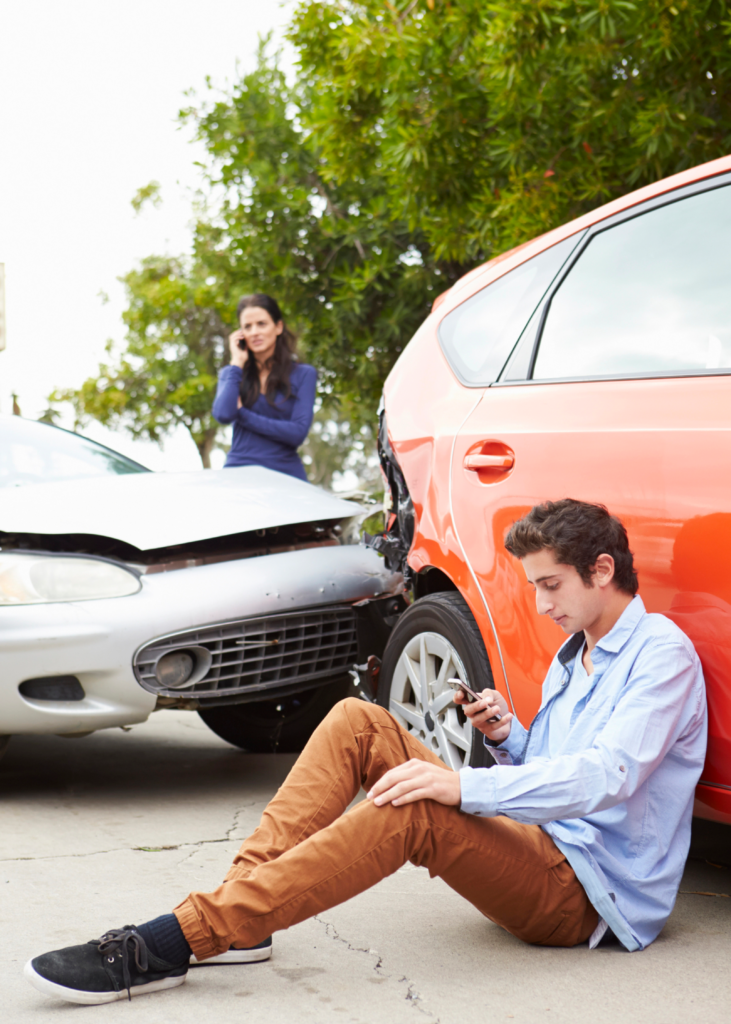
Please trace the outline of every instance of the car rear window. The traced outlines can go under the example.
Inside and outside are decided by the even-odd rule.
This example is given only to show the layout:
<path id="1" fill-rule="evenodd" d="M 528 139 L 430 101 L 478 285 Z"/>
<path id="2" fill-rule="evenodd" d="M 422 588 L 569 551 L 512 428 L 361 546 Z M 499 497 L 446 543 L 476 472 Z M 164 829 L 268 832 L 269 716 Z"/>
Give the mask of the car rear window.
<path id="1" fill-rule="evenodd" d="M 552 298 L 541 337 L 532 378 L 537 379 L 641 375 L 731 371 L 731 186 L 723 186 L 664 205 L 600 232 L 590 240 Z"/>
<path id="2" fill-rule="evenodd" d="M 584 234 L 574 235 L 551 247 L 507 273 L 469 298 L 445 316 L 437 329 L 442 350 L 457 376 L 466 384 L 485 386 L 495 381 L 536 307 L 540 302 L 556 276 Z"/>

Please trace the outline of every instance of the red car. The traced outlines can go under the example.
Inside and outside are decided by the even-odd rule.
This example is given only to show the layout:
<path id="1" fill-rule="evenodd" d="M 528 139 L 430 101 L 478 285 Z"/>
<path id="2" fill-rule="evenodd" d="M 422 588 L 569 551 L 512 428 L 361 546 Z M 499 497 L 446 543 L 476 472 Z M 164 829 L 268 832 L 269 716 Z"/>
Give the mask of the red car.
<path id="1" fill-rule="evenodd" d="M 627 526 L 647 610 L 668 614 L 693 640 L 705 669 L 710 713 L 709 755 L 697 794 L 696 814 L 731 824 L 731 161 L 729 157 L 692 169 L 633 193 L 499 257 L 469 273 L 435 302 L 433 311 L 406 348 L 386 381 L 380 435 L 381 459 L 392 499 L 385 535 L 374 542 L 391 566 L 405 569 L 414 599 L 389 636 L 380 676 L 377 699 L 452 766 L 484 764 L 489 756 L 454 703 L 447 678 L 458 675 L 478 690 L 494 683 L 526 726 L 538 708 L 544 673 L 565 636 L 547 617 L 538 617 L 520 565 L 505 551 L 502 540 L 509 525 L 539 501 L 570 496 L 607 505 Z"/>

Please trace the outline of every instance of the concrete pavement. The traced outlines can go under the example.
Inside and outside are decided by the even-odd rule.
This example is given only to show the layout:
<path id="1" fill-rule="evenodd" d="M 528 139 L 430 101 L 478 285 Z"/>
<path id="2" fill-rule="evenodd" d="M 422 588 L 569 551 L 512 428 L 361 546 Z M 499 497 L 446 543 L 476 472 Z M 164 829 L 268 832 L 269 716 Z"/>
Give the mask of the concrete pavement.
<path id="1" fill-rule="evenodd" d="M 95 1008 L 76 1007 L 44 998 L 27 984 L 20 973 L 26 959 L 40 952 L 98 936 L 103 930 L 168 912 L 189 890 L 212 888 L 224 873 L 241 840 L 255 827 L 264 804 L 284 777 L 294 757 L 243 754 L 216 738 L 193 713 L 163 712 L 127 733 L 115 729 L 75 741 L 49 737 L 15 738 L 0 766 L 0 976 L 2 983 L 2 1019 L 9 1024 L 44 1024 L 51 1021 L 200 1022 L 411 1024 L 536 1024 L 553 1021 L 562 1024 L 721 1024 L 731 1017 L 731 899 L 697 892 L 731 893 L 731 869 L 713 864 L 731 864 L 731 831 L 704 826 L 698 830 L 676 908 L 662 936 L 646 952 L 628 955 L 619 948 L 556 950 L 526 947 L 481 916 L 440 881 L 409 865 L 368 893 L 275 937 L 273 960 L 257 965 L 196 968 L 180 989 Z"/>

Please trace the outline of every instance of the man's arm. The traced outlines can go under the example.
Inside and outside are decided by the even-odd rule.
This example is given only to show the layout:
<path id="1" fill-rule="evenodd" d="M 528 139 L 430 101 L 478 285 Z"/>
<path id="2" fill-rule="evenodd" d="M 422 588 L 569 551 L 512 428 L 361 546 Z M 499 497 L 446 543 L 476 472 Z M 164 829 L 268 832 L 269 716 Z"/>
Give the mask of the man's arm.
<path id="1" fill-rule="evenodd" d="M 563 818 L 578 818 L 616 805 L 628 799 L 642 784 L 685 731 L 703 728 L 702 690 L 695 690 L 697 664 L 683 645 L 678 643 L 659 643 L 642 651 L 621 696 L 608 721 L 587 748 L 577 753 L 550 758 L 540 757 L 518 766 L 499 766 L 489 769 L 461 769 L 462 810 L 485 816 L 504 814 L 522 822 L 540 824 Z"/>
<path id="2" fill-rule="evenodd" d="M 482 733 L 489 746 L 500 749 L 496 756 L 499 763 L 519 764 L 527 736 L 527 731 L 509 709 L 508 704 L 498 690 L 484 689 L 481 693 L 482 700 L 470 702 L 461 690 L 455 693 L 455 703 L 461 704 L 466 715 L 475 729 Z M 497 715 L 501 716 L 498 722 L 492 721 Z"/>
<path id="3" fill-rule="evenodd" d="M 366 795 L 378 806 L 390 803 L 396 806 L 422 799 L 432 799 L 447 805 L 460 805 L 462 798 L 460 773 L 419 759 L 413 759 L 384 774 Z M 474 728 L 493 742 L 507 745 L 510 735 L 516 733 L 525 735 L 525 730 L 509 710 L 507 704 L 498 691 L 486 689 L 481 692 L 482 700 L 468 703 L 469 698 L 460 691 L 455 691 L 455 702 L 462 705 Z M 490 722 L 498 713 L 501 717 L 499 723 Z"/>

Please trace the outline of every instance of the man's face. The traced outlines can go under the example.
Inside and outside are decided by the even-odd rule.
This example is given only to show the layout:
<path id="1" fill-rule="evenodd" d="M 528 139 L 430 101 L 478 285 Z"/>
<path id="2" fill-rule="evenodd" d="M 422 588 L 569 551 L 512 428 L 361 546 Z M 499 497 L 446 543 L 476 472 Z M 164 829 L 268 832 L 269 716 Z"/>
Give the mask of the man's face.
<path id="1" fill-rule="evenodd" d="M 551 549 L 545 549 L 525 556 L 521 561 L 528 580 L 535 587 L 537 613 L 549 615 L 568 635 L 588 629 L 599 619 L 606 605 L 607 591 L 593 580 L 591 586 L 586 586 L 575 567 L 557 562 Z"/>

